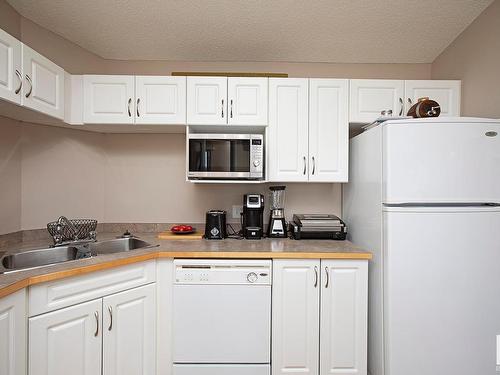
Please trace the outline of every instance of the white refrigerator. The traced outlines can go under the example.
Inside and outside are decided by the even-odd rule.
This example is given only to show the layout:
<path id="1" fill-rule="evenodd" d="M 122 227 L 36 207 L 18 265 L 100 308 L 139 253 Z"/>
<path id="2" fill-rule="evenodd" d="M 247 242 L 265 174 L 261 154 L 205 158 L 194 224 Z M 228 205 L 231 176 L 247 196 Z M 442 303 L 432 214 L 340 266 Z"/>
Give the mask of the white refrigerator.
<path id="1" fill-rule="evenodd" d="M 344 217 L 350 229 L 350 240 L 374 253 L 370 268 L 368 370 L 371 375 L 500 375 L 500 243 L 500 120 L 469 118 L 437 118 L 388 121 L 353 138 L 350 144 L 349 183 L 344 186 Z"/>

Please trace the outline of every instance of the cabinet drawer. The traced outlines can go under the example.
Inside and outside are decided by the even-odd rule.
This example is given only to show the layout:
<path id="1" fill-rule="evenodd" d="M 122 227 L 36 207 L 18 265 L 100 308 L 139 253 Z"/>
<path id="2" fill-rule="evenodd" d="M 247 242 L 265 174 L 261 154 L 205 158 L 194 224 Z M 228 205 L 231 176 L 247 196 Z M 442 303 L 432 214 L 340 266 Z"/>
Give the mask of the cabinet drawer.
<path id="1" fill-rule="evenodd" d="M 147 284 L 156 281 L 156 275 L 155 260 L 120 267 L 115 269 L 101 271 L 81 276 L 77 276 L 65 279 L 44 283 L 30 287 L 29 294 L 29 316 L 33 316 L 104 296 L 124 290 Z"/>

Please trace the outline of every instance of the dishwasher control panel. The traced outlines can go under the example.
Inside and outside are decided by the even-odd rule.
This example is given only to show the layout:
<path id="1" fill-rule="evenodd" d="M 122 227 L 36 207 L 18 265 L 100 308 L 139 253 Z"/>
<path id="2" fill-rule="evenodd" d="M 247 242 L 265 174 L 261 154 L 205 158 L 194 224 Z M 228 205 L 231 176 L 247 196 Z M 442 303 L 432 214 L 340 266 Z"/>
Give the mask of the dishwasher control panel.
<path id="1" fill-rule="evenodd" d="M 272 262 L 269 260 L 211 260 L 186 259 L 176 259 L 174 262 L 174 284 L 204 284 L 211 285 L 215 284 L 256 285 L 271 285 L 272 275 Z"/>

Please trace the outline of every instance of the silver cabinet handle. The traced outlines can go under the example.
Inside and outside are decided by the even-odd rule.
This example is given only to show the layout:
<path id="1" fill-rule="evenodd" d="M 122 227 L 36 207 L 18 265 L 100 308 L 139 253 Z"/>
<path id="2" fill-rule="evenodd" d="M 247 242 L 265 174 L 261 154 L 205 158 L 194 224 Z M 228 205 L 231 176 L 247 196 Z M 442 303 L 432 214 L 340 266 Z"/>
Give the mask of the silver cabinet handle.
<path id="1" fill-rule="evenodd" d="M 139 110 L 140 98 L 137 99 L 136 107 L 136 111 L 137 117 L 141 117 L 140 116 Z"/>
<path id="2" fill-rule="evenodd" d="M 33 87 L 31 78 L 27 75 L 25 76 L 27 81 L 30 85 L 30 89 L 29 90 L 26 94 L 25 97 L 27 98 L 31 95 Z"/>
<path id="3" fill-rule="evenodd" d="M 303 171 L 303 175 L 306 175 L 306 158 L 304 155 L 303 160 L 303 165 L 304 163 Z"/>
<path id="4" fill-rule="evenodd" d="M 328 288 L 329 284 L 329 274 L 328 267 L 325 267 L 326 279 L 325 288 Z"/>
<path id="5" fill-rule="evenodd" d="M 94 335 L 96 338 L 99 334 L 99 314 L 97 310 L 94 314 L 96 321 L 96 330 L 94 334 Z"/>
<path id="6" fill-rule="evenodd" d="M 233 118 L 233 101 L 231 98 L 230 103 L 230 118 Z"/>
<path id="7" fill-rule="evenodd" d="M 222 103 L 221 107 L 222 111 L 222 118 L 224 118 L 224 99 L 222 99 Z"/>
<path id="8" fill-rule="evenodd" d="M 315 173 L 315 158 L 313 155 L 312 157 L 313 166 L 312 171 L 312 175 L 316 174 Z"/>
<path id="9" fill-rule="evenodd" d="M 108 331 L 111 331 L 112 330 L 113 322 L 113 316 L 112 307 L 110 306 L 109 305 L 108 310 L 110 317 L 110 323 L 108 329 Z"/>
<path id="10" fill-rule="evenodd" d="M 130 118 L 131 116 L 131 106 L 132 100 L 133 99 L 129 98 L 128 103 L 128 114 Z"/>
<path id="11" fill-rule="evenodd" d="M 413 106 L 413 102 L 412 102 L 411 98 L 408 98 L 407 100 L 409 105 L 411 106 L 409 107 Z"/>
<path id="12" fill-rule="evenodd" d="M 15 73 L 19 80 L 19 86 L 15 91 L 16 96 L 18 94 L 19 94 L 22 88 L 22 86 L 23 82 L 21 73 L 16 68 Z"/>
<path id="13" fill-rule="evenodd" d="M 399 116 L 402 116 L 403 115 L 404 107 L 404 102 L 402 98 L 399 98 L 400 105 L 400 109 Z"/>
<path id="14" fill-rule="evenodd" d="M 318 284 L 318 268 L 316 265 L 314 268 L 315 275 L 315 279 L 314 288 L 317 288 Z"/>

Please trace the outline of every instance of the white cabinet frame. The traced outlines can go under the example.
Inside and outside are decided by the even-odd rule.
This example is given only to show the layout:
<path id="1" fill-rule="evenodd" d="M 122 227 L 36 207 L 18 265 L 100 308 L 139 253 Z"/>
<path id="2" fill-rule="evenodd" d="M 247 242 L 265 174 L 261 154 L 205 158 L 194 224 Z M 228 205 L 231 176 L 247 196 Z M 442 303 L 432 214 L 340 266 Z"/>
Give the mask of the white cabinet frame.
<path id="1" fill-rule="evenodd" d="M 22 61 L 21 42 L 6 32 L 0 29 L 0 98 L 4 99 L 19 105 L 21 104 L 21 90 L 23 82 L 22 67 Z"/>

